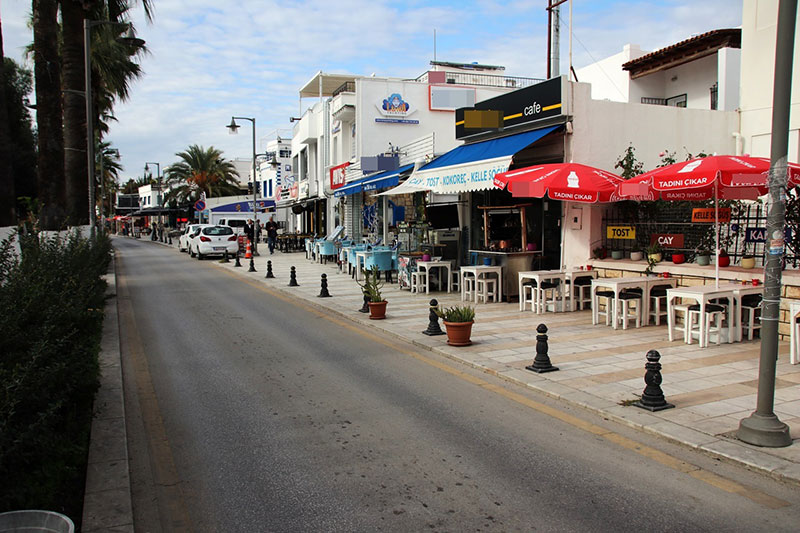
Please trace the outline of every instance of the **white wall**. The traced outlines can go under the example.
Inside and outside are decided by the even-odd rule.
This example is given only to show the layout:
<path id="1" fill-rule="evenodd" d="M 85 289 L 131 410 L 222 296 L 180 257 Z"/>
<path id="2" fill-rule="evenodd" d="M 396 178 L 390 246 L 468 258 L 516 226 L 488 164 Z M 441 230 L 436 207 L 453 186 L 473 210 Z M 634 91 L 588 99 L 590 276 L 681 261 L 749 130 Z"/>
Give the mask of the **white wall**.
<path id="1" fill-rule="evenodd" d="M 770 146 L 775 54 L 775 47 L 777 32 L 777 16 L 778 2 L 774 0 L 744 0 L 742 14 L 742 65 L 741 88 L 741 130 L 743 137 L 743 152 L 752 155 L 770 157 Z M 794 61 L 792 73 L 792 90 L 791 99 L 789 160 L 793 162 L 800 160 L 797 131 L 800 127 L 800 50 L 800 40 L 796 36 L 794 44 Z M 800 30 L 800 21 L 796 26 Z"/>
<path id="2" fill-rule="evenodd" d="M 622 69 L 622 65 L 627 62 L 649 53 L 644 51 L 636 44 L 626 44 L 621 52 L 582 68 L 576 70 L 577 81 L 584 83 L 590 83 L 592 87 L 591 98 L 599 100 L 609 100 L 623 102 L 629 101 L 629 90 L 630 80 L 629 73 Z"/>

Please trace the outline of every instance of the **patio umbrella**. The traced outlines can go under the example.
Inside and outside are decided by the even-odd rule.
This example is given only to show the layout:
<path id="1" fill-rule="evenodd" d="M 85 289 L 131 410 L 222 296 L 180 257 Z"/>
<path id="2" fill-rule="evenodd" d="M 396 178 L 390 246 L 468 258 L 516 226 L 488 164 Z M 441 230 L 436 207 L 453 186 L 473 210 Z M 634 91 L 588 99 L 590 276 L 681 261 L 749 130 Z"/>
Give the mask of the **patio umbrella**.
<path id="1" fill-rule="evenodd" d="M 588 203 L 617 201 L 616 193 L 618 186 L 625 181 L 618 175 L 593 167 L 576 163 L 555 163 L 538 165 L 496 174 L 494 178 L 494 185 L 499 188 L 507 188 L 516 197 L 532 197 L 541 198 L 547 195 L 550 199 Z"/>
<path id="2" fill-rule="evenodd" d="M 619 188 L 619 197 L 635 200 L 654 200 L 659 199 L 676 201 L 683 200 L 693 201 L 714 199 L 715 205 L 715 254 L 716 258 L 715 279 L 717 287 L 719 282 L 719 210 L 718 199 L 755 199 L 768 192 L 768 176 L 770 161 L 766 158 L 745 156 L 715 155 L 660 167 L 624 182 Z M 800 184 L 800 166 L 792 164 L 789 168 L 789 184 Z"/>

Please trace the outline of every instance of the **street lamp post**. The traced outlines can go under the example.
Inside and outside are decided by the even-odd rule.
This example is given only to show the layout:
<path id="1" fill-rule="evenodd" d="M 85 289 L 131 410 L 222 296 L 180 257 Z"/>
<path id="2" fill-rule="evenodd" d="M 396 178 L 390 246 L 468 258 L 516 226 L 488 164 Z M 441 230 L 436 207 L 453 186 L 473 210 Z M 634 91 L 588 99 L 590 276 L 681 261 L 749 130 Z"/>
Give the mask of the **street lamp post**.
<path id="1" fill-rule="evenodd" d="M 157 168 L 157 177 L 156 177 L 158 184 L 157 198 L 158 200 L 158 210 L 159 208 L 158 217 L 159 229 L 161 229 L 162 219 L 163 200 L 162 187 L 162 177 L 160 171 L 160 164 L 157 162 L 145 162 L 144 170 L 145 174 L 149 171 L 148 165 L 155 165 Z M 163 243 L 163 233 L 159 233 L 159 240 Z"/>
<path id="2" fill-rule="evenodd" d="M 95 195 L 94 191 L 95 181 L 95 161 L 94 138 L 94 129 L 92 107 L 91 64 L 91 38 L 90 31 L 92 27 L 106 24 L 131 27 L 129 23 L 109 21 L 99 21 L 84 19 L 84 54 L 85 88 L 84 94 L 86 106 L 87 155 L 88 171 L 89 225 L 92 233 L 95 229 Z M 135 46 L 140 47 L 144 45 L 144 40 L 134 37 L 131 29 L 125 40 Z"/>
<path id="3" fill-rule="evenodd" d="M 235 121 L 236 119 L 243 120 L 249 120 L 252 124 L 252 163 L 253 193 L 253 203 L 254 225 L 258 221 L 256 201 L 257 197 L 256 178 L 256 118 L 232 116 L 231 122 L 227 127 L 231 135 L 237 134 L 239 126 Z M 257 248 L 257 244 L 255 236 L 255 228 L 254 230 L 252 249 L 252 255 L 258 255 Z"/>

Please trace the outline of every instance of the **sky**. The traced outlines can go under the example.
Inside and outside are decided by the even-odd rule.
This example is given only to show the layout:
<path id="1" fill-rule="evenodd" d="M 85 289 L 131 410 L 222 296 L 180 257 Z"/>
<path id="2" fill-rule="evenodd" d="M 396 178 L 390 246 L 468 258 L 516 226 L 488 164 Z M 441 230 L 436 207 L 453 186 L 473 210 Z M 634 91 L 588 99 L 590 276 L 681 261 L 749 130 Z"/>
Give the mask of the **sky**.
<path id="1" fill-rule="evenodd" d="M 502 65 L 509 76 L 545 78 L 547 37 L 547 0 L 516 1 L 478 0 L 407 0 L 391 2 L 384 0 L 154 0 L 154 21 L 146 22 L 140 3 L 132 11 L 137 35 L 145 40 L 149 53 L 140 61 L 145 75 L 133 82 L 128 101 L 117 103 L 113 111 L 116 118 L 106 139 L 121 152 L 122 182 L 142 175 L 145 162 L 159 162 L 162 170 L 179 159 L 174 155 L 194 144 L 221 149 L 227 159 L 249 158 L 252 151 L 250 122 L 240 121 L 239 135 L 231 136 L 225 127 L 233 116 L 255 117 L 259 152 L 268 137 L 292 135 L 289 117 L 300 117 L 317 99 L 299 99 L 299 90 L 318 72 L 414 78 L 427 71 L 435 49 L 437 61 Z M 742 0 L 656 0 L 652 1 L 574 0 L 572 8 L 573 66 L 579 68 L 622 51 L 624 44 L 637 44 L 650 52 L 707 31 L 741 26 Z M 32 0 L 0 0 L 0 7 L 5 55 L 34 68 L 24 57 L 23 48 L 33 40 L 28 24 Z M 561 73 L 567 73 L 569 6 L 562 4 Z"/>

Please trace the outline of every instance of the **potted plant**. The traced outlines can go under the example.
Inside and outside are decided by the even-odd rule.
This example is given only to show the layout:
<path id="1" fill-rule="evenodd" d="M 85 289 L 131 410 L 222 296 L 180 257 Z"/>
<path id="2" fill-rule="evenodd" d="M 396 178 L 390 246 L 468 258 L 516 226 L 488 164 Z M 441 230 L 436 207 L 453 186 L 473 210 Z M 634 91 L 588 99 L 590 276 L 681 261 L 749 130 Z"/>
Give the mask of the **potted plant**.
<path id="1" fill-rule="evenodd" d="M 681 251 L 677 251 L 672 254 L 672 260 L 673 264 L 680 264 L 685 263 L 686 259 L 685 253 Z"/>
<path id="2" fill-rule="evenodd" d="M 368 298 L 368 304 L 370 312 L 369 319 L 385 319 L 387 301 L 383 298 L 380 290 L 383 286 L 380 275 L 380 270 L 375 266 L 370 270 L 362 269 L 364 276 L 364 282 L 358 282 L 361 287 L 363 292 Z"/>
<path id="3" fill-rule="evenodd" d="M 593 257 L 596 259 L 605 259 L 607 256 L 607 249 L 604 247 L 600 247 L 593 249 Z"/>
<path id="4" fill-rule="evenodd" d="M 617 260 L 623 259 L 624 255 L 624 251 L 622 250 L 618 250 L 614 249 L 616 250 L 612 250 L 612 259 Z"/>
<path id="5" fill-rule="evenodd" d="M 701 247 L 696 250 L 695 257 L 695 261 L 698 265 L 705 266 L 709 265 L 710 261 L 710 253 L 708 249 Z"/>
<path id="6" fill-rule="evenodd" d="M 443 309 L 435 308 L 436 314 L 443 319 L 448 339 L 448 344 L 454 346 L 466 346 L 471 344 L 470 337 L 475 315 L 475 310 L 470 306 L 453 306 Z"/>
<path id="7" fill-rule="evenodd" d="M 730 258 L 726 250 L 724 249 L 720 249 L 719 252 L 718 258 L 718 262 L 720 267 L 726 267 L 730 265 Z"/>
<path id="8" fill-rule="evenodd" d="M 755 257 L 746 247 L 740 262 L 740 267 L 747 269 L 751 269 L 755 267 Z"/>
<path id="9" fill-rule="evenodd" d="M 658 242 L 654 242 L 649 246 L 648 246 L 646 250 L 649 262 L 656 263 L 660 262 L 662 259 L 662 253 L 661 248 Z"/>
<path id="10" fill-rule="evenodd" d="M 630 253 L 630 257 L 632 261 L 639 261 L 643 259 L 643 252 L 638 247 L 634 247 Z"/>

